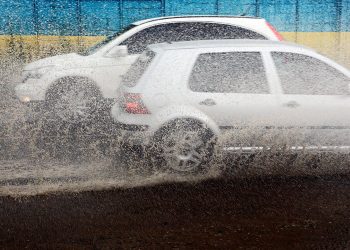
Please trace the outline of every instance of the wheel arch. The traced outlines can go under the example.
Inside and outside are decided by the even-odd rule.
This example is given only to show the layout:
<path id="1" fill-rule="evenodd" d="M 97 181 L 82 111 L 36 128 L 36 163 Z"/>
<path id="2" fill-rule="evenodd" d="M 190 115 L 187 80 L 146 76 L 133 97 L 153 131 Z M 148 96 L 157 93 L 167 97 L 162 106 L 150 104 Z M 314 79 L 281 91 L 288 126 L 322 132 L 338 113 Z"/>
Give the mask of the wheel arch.
<path id="1" fill-rule="evenodd" d="M 201 127 L 206 130 L 208 130 L 213 136 L 217 137 L 219 133 L 218 128 L 215 126 L 206 122 L 201 119 L 190 117 L 182 117 L 180 118 L 175 118 L 170 120 L 163 124 L 154 132 L 154 136 L 156 136 L 161 133 L 166 129 L 169 127 L 175 126 L 180 123 L 190 124 L 196 126 Z"/>
<path id="2" fill-rule="evenodd" d="M 183 105 L 173 104 L 175 105 L 170 105 L 163 108 L 159 111 L 155 113 L 150 132 L 153 134 L 166 124 L 169 124 L 175 121 L 183 120 L 184 121 L 191 121 L 196 124 L 200 124 L 204 127 L 211 130 L 213 134 L 218 138 L 220 134 L 220 129 L 218 125 L 210 116 L 203 112 L 199 109 L 190 105 Z"/>
<path id="3" fill-rule="evenodd" d="M 63 76 L 53 81 L 49 86 L 45 94 L 45 100 L 48 100 L 54 92 L 57 87 L 62 84 L 70 84 L 79 80 L 81 84 L 83 84 L 90 88 L 92 88 L 94 92 L 95 92 L 97 96 L 102 97 L 102 92 L 100 88 L 94 80 L 86 76 L 72 75 L 70 76 Z"/>

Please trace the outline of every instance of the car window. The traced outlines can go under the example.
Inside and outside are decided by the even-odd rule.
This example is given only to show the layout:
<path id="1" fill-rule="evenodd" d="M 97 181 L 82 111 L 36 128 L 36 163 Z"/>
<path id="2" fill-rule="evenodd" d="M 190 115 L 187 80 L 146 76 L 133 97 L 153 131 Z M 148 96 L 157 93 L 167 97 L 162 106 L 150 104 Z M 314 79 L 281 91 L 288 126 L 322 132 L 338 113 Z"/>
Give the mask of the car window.
<path id="1" fill-rule="evenodd" d="M 225 39 L 267 39 L 263 36 L 253 31 L 238 27 L 229 25 L 210 23 L 187 22 L 189 23 L 172 23 L 155 26 L 145 29 L 135 34 L 124 41 L 121 45 L 128 45 L 129 53 L 134 54 L 140 53 L 145 50 L 148 45 L 157 43 L 181 41 L 202 40 Z"/>
<path id="2" fill-rule="evenodd" d="M 129 69 L 122 77 L 122 83 L 123 85 L 129 87 L 135 87 L 138 81 L 156 56 L 156 53 L 150 50 L 146 50 L 144 53 L 139 56 L 137 60 L 133 63 Z"/>
<path id="3" fill-rule="evenodd" d="M 189 82 L 189 86 L 192 91 L 199 92 L 244 93 L 249 93 L 256 94 L 269 93 L 268 83 L 267 80 L 261 55 L 259 52 L 231 52 L 227 53 L 209 53 L 200 55 L 195 63 Z"/>
<path id="4" fill-rule="evenodd" d="M 86 49 L 86 50 L 78 53 L 83 56 L 88 56 L 93 54 L 104 46 L 109 43 L 117 37 L 133 28 L 137 26 L 138 25 L 131 24 L 120 31 L 108 37 L 100 42 Z"/>
<path id="5" fill-rule="evenodd" d="M 336 69 L 321 61 L 312 57 L 300 54 L 280 52 L 273 52 L 272 54 L 280 79 L 282 88 L 285 94 L 315 95 L 343 95 L 349 93 L 349 89 L 350 79 Z"/>

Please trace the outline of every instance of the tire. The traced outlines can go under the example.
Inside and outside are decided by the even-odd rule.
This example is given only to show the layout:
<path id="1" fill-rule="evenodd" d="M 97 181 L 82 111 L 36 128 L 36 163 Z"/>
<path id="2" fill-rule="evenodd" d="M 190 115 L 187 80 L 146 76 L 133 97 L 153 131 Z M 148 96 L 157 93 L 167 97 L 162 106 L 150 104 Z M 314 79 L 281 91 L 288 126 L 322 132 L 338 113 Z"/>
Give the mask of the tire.
<path id="1" fill-rule="evenodd" d="M 102 98 L 98 90 L 92 83 L 85 79 L 81 78 L 67 78 L 58 82 L 54 87 L 49 93 L 47 97 L 47 101 L 48 109 L 51 115 L 57 120 L 67 123 L 75 124 L 84 122 L 86 123 L 91 121 L 97 116 L 99 109 L 99 103 L 101 102 Z"/>
<path id="2" fill-rule="evenodd" d="M 150 161 L 156 171 L 162 171 L 184 175 L 198 175 L 207 173 L 209 169 L 208 163 L 209 163 L 213 154 L 216 141 L 214 134 L 210 130 L 195 122 L 187 121 L 178 121 L 170 125 L 163 127 L 155 136 L 151 148 Z"/>

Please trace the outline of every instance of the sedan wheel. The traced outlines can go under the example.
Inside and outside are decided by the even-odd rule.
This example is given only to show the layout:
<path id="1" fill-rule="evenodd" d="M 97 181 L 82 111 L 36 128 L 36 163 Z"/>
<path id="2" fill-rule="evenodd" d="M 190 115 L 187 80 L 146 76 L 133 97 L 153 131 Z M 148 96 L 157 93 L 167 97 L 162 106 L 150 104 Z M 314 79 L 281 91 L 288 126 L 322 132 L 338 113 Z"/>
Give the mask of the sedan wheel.
<path id="1" fill-rule="evenodd" d="M 155 146 L 155 151 L 153 152 L 154 158 L 159 159 L 156 163 L 156 168 L 166 169 L 167 170 L 174 173 L 184 174 L 193 173 L 202 173 L 206 171 L 208 166 L 206 166 L 213 152 L 214 142 L 212 134 L 208 132 L 208 130 L 196 126 L 194 127 L 188 124 L 183 124 L 172 127 L 168 132 L 165 128 L 166 133 L 161 136 L 160 137 Z"/>

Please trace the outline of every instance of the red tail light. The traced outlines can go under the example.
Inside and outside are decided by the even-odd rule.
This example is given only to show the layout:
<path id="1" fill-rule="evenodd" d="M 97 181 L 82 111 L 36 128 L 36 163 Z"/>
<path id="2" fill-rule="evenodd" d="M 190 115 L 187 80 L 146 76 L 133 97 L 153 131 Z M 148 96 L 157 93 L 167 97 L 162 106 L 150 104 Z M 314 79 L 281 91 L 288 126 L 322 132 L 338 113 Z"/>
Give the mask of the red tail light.
<path id="1" fill-rule="evenodd" d="M 279 41 L 283 41 L 284 39 L 282 36 L 270 23 L 266 21 L 266 23 L 270 30 L 272 31 Z"/>
<path id="2" fill-rule="evenodd" d="M 144 104 L 141 97 L 141 94 L 135 93 L 125 93 L 124 96 L 124 102 L 123 107 L 124 105 L 124 109 L 127 113 L 136 114 L 150 114 L 150 113 Z"/>

